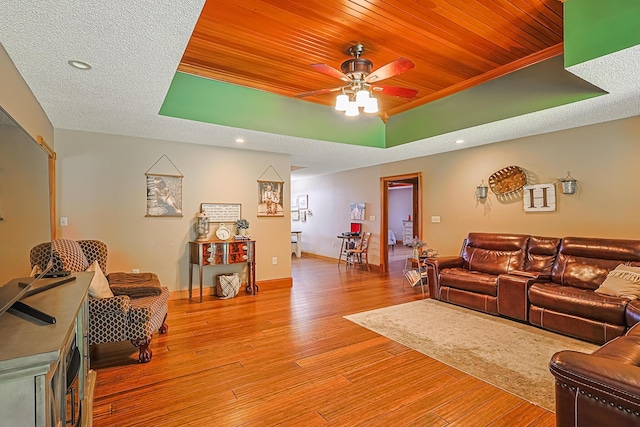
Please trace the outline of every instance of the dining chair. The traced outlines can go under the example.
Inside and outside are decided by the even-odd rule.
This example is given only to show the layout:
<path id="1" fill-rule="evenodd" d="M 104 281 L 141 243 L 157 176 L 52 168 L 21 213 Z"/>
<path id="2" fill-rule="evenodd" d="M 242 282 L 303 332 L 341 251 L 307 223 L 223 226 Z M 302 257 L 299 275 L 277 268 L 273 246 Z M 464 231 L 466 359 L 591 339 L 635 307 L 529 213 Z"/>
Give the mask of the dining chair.
<path id="1" fill-rule="evenodd" d="M 347 250 L 347 266 L 352 265 L 358 264 L 362 268 L 365 264 L 369 272 L 370 268 L 368 261 L 368 249 L 371 237 L 371 232 L 365 232 L 362 237 L 358 244 L 355 248 Z"/>

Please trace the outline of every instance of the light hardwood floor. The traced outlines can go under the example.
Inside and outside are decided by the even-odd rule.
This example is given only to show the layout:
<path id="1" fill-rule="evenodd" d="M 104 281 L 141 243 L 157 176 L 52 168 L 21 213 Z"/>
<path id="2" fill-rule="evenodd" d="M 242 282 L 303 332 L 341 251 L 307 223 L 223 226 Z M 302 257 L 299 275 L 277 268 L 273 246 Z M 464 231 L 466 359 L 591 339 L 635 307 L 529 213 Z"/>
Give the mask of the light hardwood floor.
<path id="1" fill-rule="evenodd" d="M 339 426 L 356 425 L 379 426 L 555 426 L 554 414 L 345 320 L 344 315 L 420 299 L 420 294 L 402 286 L 402 258 L 391 261 L 392 273 L 382 274 L 338 267 L 335 261 L 304 257 L 292 259 L 294 289 L 264 291 L 255 296 L 241 295 L 228 301 L 206 296 L 204 301 L 173 300 L 169 302 L 168 335 L 155 336 L 152 342 L 153 358 L 149 364 L 137 364 L 137 351 L 128 343 L 104 344 L 92 349 L 92 367 L 97 373 L 94 407 L 94 426 Z"/>

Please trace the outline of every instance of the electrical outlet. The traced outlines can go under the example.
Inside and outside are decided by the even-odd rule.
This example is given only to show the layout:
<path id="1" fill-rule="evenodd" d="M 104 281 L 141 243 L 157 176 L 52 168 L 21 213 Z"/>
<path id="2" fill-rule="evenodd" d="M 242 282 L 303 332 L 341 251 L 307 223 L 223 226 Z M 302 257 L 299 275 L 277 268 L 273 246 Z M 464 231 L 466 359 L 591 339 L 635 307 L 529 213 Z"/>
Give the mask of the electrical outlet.
<path id="1" fill-rule="evenodd" d="M 132 271 L 132 273 L 140 273 L 140 270 L 136 268 L 133 268 Z"/>
<path id="2" fill-rule="evenodd" d="M 277 265 L 278 260 L 277 257 L 273 257 L 272 259 L 272 263 L 273 265 Z"/>
<path id="3" fill-rule="evenodd" d="M 376 219 L 376 217 L 374 216 L 370 216 L 369 220 L 371 221 L 375 221 Z"/>
<path id="4" fill-rule="evenodd" d="M 431 222 L 434 223 L 438 223 L 442 222 L 440 220 L 440 216 L 431 216 Z"/>
<path id="5" fill-rule="evenodd" d="M 68 226 L 68 218 L 66 217 L 60 217 L 60 226 Z"/>

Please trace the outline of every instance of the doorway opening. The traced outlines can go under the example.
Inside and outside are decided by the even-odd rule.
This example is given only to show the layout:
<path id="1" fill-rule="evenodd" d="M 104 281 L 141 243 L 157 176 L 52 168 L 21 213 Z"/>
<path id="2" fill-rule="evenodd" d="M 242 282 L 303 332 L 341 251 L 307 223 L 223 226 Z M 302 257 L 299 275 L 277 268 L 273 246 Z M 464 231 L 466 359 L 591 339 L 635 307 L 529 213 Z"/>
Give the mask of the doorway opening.
<path id="1" fill-rule="evenodd" d="M 389 272 L 390 265 L 396 265 L 392 259 L 404 256 L 399 253 L 395 255 L 396 249 L 404 252 L 405 245 L 415 236 L 421 237 L 422 219 L 422 173 L 415 173 L 381 178 L 381 240 L 388 235 L 388 245 L 381 244 L 381 272 Z M 396 243 L 395 248 L 390 244 L 392 236 L 395 236 Z"/>

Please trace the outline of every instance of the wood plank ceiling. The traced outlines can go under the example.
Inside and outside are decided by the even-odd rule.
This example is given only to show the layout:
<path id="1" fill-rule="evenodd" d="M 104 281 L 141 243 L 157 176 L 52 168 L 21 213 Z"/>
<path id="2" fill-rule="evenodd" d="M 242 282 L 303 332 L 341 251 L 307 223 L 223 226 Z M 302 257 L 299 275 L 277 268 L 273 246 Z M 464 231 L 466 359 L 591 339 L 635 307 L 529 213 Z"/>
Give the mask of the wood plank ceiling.
<path id="1" fill-rule="evenodd" d="M 557 0 L 253 0 L 232 1 L 224 0 L 207 0 L 178 68 L 182 72 L 291 97 L 302 92 L 342 86 L 342 81 L 314 70 L 309 64 L 323 63 L 340 70 L 340 64 L 350 58 L 346 49 L 359 42 L 366 48 L 362 57 L 373 61 L 373 71 L 400 57 L 405 57 L 416 63 L 416 67 L 402 74 L 385 80 L 380 84 L 417 89 L 418 94 L 412 99 L 378 95 L 382 116 L 390 116 L 563 53 L 563 4 Z M 334 106 L 336 92 L 303 98 L 308 101 Z"/>

